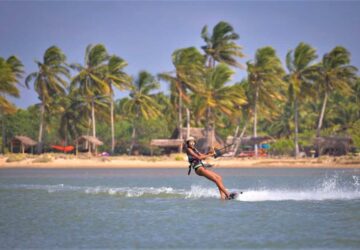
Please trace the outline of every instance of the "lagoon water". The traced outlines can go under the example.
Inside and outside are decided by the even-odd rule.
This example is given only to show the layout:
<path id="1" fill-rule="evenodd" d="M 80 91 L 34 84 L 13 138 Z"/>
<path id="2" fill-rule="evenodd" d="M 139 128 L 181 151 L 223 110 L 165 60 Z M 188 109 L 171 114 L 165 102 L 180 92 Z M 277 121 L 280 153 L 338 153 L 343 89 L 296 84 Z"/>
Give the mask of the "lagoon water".
<path id="1" fill-rule="evenodd" d="M 194 174 L 187 176 L 187 168 L 180 169 L 0 169 L 0 249 L 23 248 L 34 248 L 46 249 L 61 248 L 235 248 L 300 249 L 307 248 L 360 249 L 360 169 L 214 169 L 223 176 L 225 184 L 231 191 L 244 191 L 235 201 L 220 201 L 218 192 L 214 184 Z"/>

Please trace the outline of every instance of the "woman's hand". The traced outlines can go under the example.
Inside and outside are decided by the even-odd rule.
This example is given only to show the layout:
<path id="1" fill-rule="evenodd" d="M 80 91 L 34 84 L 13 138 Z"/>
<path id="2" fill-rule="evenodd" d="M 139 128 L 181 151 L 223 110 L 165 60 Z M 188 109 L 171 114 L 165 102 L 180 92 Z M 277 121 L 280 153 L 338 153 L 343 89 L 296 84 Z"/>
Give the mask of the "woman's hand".
<path id="1" fill-rule="evenodd" d="M 216 153 L 214 152 L 209 152 L 207 155 L 211 157 L 215 156 Z"/>
<path id="2" fill-rule="evenodd" d="M 206 154 L 202 154 L 201 156 L 201 160 L 203 160 L 209 157 L 213 157 L 215 153 L 214 152 L 210 152 Z"/>

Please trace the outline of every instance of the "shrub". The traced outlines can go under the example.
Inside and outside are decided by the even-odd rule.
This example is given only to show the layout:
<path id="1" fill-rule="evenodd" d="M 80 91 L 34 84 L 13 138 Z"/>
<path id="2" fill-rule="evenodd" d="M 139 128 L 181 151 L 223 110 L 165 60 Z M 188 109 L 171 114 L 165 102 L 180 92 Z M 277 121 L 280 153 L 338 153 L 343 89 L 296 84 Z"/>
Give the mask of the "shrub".
<path id="1" fill-rule="evenodd" d="M 49 156 L 47 155 L 44 155 L 40 156 L 41 157 L 35 159 L 34 161 L 33 159 L 33 163 L 45 163 L 53 161 L 51 160 L 53 159 Z"/>
<path id="2" fill-rule="evenodd" d="M 185 160 L 185 158 L 184 154 L 174 154 L 173 156 L 176 162 L 177 161 L 181 161 Z"/>
<path id="3" fill-rule="evenodd" d="M 356 122 L 352 125 L 352 129 L 350 129 L 350 133 L 355 147 L 358 148 L 360 148 L 360 120 Z"/>
<path id="4" fill-rule="evenodd" d="M 9 156 L 6 161 L 7 162 L 11 163 L 12 162 L 19 162 L 26 159 L 26 155 L 22 154 L 13 154 L 9 155 Z"/>
<path id="5" fill-rule="evenodd" d="M 275 142 L 271 144 L 270 153 L 274 155 L 293 155 L 295 146 L 293 140 L 289 139 L 280 139 Z"/>

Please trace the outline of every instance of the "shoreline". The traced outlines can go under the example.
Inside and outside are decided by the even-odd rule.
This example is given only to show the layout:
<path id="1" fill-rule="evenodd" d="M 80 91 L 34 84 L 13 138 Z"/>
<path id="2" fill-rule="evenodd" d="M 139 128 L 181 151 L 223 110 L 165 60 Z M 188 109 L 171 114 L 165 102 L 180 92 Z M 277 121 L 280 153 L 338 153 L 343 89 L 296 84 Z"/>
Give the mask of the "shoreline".
<path id="1" fill-rule="evenodd" d="M 4 156 L 0 156 L 0 169 L 29 168 L 27 169 L 44 168 L 53 169 L 60 168 L 72 169 L 93 168 L 141 168 L 180 168 L 187 169 L 189 165 L 186 158 L 182 158 L 167 156 L 156 157 L 142 156 L 137 157 L 131 156 L 90 157 L 83 159 L 74 157 L 69 158 L 65 155 L 48 156 L 48 162 L 33 162 L 44 156 L 42 155 L 37 157 L 32 156 L 19 161 L 11 162 L 6 161 L 8 157 Z M 353 157 L 349 159 L 342 157 L 299 158 L 301 159 L 287 158 L 260 158 L 256 159 L 250 158 L 227 158 L 211 159 L 206 162 L 213 164 L 215 169 L 218 168 L 327 168 L 331 169 L 336 168 L 360 168 L 360 157 Z"/>

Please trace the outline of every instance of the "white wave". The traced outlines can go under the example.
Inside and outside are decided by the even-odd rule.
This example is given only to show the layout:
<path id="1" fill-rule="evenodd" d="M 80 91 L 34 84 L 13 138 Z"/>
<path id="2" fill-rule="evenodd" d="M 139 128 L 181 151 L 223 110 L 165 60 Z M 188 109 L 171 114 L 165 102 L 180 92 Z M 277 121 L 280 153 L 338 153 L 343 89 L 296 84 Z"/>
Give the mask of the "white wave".
<path id="1" fill-rule="evenodd" d="M 200 198 L 218 198 L 219 196 L 219 192 L 217 189 L 213 188 L 209 188 L 198 186 L 191 186 L 191 187 L 190 191 L 187 191 L 186 194 L 185 198 L 195 198 L 193 199 Z"/>
<path id="2" fill-rule="evenodd" d="M 359 176 L 352 176 L 354 183 L 354 187 L 358 189 L 360 188 L 360 183 Z"/>
<path id="3" fill-rule="evenodd" d="M 282 189 L 271 189 L 265 188 L 253 190 L 245 190 L 243 194 L 238 197 L 237 200 L 254 202 L 255 201 L 285 201 L 289 200 L 296 201 L 312 201 L 335 200 L 347 200 L 360 199 L 360 191 L 359 176 L 352 176 L 352 182 L 349 180 L 345 181 L 336 173 L 335 175 L 321 179 L 318 185 L 313 188 L 306 189 L 302 190 Z"/>
<path id="4" fill-rule="evenodd" d="M 239 195 L 237 200 L 242 201 L 256 202 L 261 201 L 312 201 L 335 200 L 345 200 L 360 199 L 360 192 L 356 191 L 335 191 L 313 190 L 308 190 L 304 191 L 298 190 L 245 190 L 243 194 Z"/>
<path id="5" fill-rule="evenodd" d="M 335 200 L 349 200 L 360 199 L 360 185 L 359 176 L 354 175 L 347 179 L 343 179 L 337 175 L 324 178 L 319 180 L 318 184 L 314 188 L 294 189 L 283 188 L 283 189 L 264 187 L 260 188 L 243 190 L 235 189 L 231 189 L 231 191 L 244 192 L 236 198 L 239 201 L 253 202 L 268 201 L 312 201 Z M 93 187 L 83 186 L 74 186 L 62 184 L 50 185 L 16 184 L 11 185 L 0 185 L 0 189 L 21 190 L 43 190 L 49 193 L 60 192 L 77 192 L 95 195 L 100 194 L 132 198 L 141 197 L 181 198 L 189 199 L 212 198 L 219 198 L 220 196 L 217 188 L 213 186 L 211 188 L 194 185 L 190 189 L 179 189 L 171 187 L 117 187 L 97 186 Z"/>
<path id="6" fill-rule="evenodd" d="M 75 186 L 71 186 L 62 184 L 50 185 L 30 184 L 16 184 L 12 185 L 4 185 L 0 187 L 1 188 L 5 189 L 24 190 L 44 190 L 50 193 L 65 191 L 75 191 L 83 189 L 81 188 L 83 187 Z"/>
<path id="7" fill-rule="evenodd" d="M 117 195 L 129 197 L 140 197 L 146 195 L 152 195 L 154 196 L 162 194 L 176 194 L 181 193 L 181 190 L 174 190 L 173 188 L 169 187 L 161 187 L 157 188 L 153 187 L 117 187 L 119 188 L 113 187 L 89 187 L 85 189 L 85 193 L 90 194 L 102 194 Z"/>

